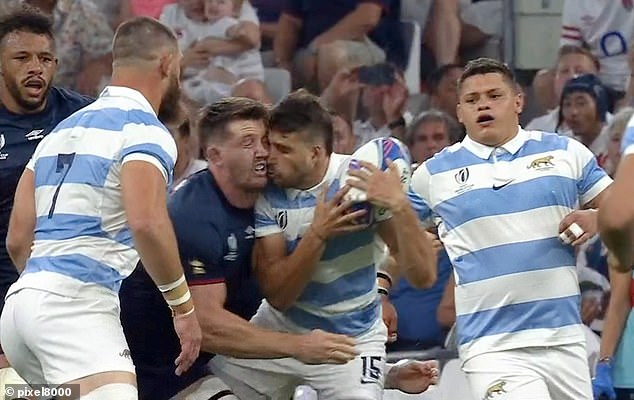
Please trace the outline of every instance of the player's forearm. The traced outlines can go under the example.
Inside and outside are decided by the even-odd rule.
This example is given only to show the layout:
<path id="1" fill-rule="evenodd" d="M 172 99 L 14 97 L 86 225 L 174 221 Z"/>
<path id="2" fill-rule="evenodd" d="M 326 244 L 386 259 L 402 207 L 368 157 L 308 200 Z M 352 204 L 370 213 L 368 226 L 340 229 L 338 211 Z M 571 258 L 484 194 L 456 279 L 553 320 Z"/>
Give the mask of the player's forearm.
<path id="1" fill-rule="evenodd" d="M 622 301 L 620 298 L 613 302 L 614 297 L 612 297 L 607 311 L 601 338 L 600 357 L 613 356 L 617 345 L 621 336 L 626 321 L 631 308 L 628 301 Z"/>
<path id="2" fill-rule="evenodd" d="M 262 289 L 266 298 L 272 306 L 279 310 L 284 311 L 290 308 L 303 291 L 313 275 L 317 264 L 321 258 L 325 247 L 325 242 L 317 236 L 313 229 L 309 229 L 300 241 L 296 249 L 289 255 L 268 266 L 264 267 L 265 273 L 265 282 L 261 282 Z"/>
<path id="3" fill-rule="evenodd" d="M 19 273 L 20 273 L 24 270 L 27 261 L 30 255 L 31 248 L 31 244 L 17 245 L 11 245 L 8 239 L 7 242 L 7 251 L 11 260 Z"/>
<path id="4" fill-rule="evenodd" d="M 275 332 L 260 328 L 225 309 L 221 307 L 215 307 L 214 311 L 206 313 L 209 317 L 203 317 L 199 316 L 203 337 L 201 349 L 206 352 L 220 354 L 240 358 L 260 358 L 265 359 L 293 357 L 295 348 L 298 344 L 298 336 L 279 332 Z"/>
<path id="5" fill-rule="evenodd" d="M 405 201 L 403 206 L 397 209 L 392 211 L 394 221 L 392 222 L 399 228 L 395 230 L 398 247 L 398 252 L 394 255 L 402 274 L 414 287 L 423 288 L 428 288 L 436 281 L 437 273 L 437 257 L 430 239 L 418 222 L 418 218 L 407 201 Z"/>

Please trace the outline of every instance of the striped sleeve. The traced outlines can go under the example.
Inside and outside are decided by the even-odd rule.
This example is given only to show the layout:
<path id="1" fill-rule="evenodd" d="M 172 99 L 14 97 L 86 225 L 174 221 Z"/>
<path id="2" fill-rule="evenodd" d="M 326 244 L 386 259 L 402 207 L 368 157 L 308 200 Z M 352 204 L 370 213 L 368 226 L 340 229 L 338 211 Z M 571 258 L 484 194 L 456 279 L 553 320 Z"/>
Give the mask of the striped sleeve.
<path id="1" fill-rule="evenodd" d="M 432 210 L 429 205 L 430 203 L 430 184 L 431 176 L 426 164 L 423 164 L 414 171 L 409 189 L 407 194 L 411 204 L 419 219 L 424 226 L 428 228 L 433 226 L 432 214 Z"/>
<path id="2" fill-rule="evenodd" d="M 268 236 L 273 234 L 282 233 L 282 230 L 276 220 L 274 212 L 269 201 L 263 193 L 259 198 L 255 206 L 255 236 L 258 238 Z"/>
<path id="3" fill-rule="evenodd" d="M 634 154 L 634 117 L 630 119 L 623 138 L 621 144 L 621 151 L 623 156 Z"/>
<path id="4" fill-rule="evenodd" d="M 560 46 L 567 45 L 572 45 L 581 46 L 583 42 L 583 37 L 580 27 L 580 14 L 578 2 L 577 0 L 565 0 L 562 15 L 562 29 L 560 41 Z"/>
<path id="5" fill-rule="evenodd" d="M 573 139 L 568 139 L 568 149 L 574 158 L 573 165 L 577 188 L 578 193 L 581 205 L 586 205 L 611 184 L 612 180 L 602 168 L 598 164 L 595 155 L 589 149 L 579 142 Z"/>
<path id="6" fill-rule="evenodd" d="M 168 185 L 171 185 L 173 174 L 173 169 L 176 161 L 177 153 L 176 145 L 173 138 L 165 128 L 156 118 L 147 113 L 139 112 L 130 112 L 128 123 L 123 127 L 124 143 L 120 155 L 120 159 L 122 164 L 129 161 L 136 160 L 146 161 L 156 166 L 163 175 Z"/>

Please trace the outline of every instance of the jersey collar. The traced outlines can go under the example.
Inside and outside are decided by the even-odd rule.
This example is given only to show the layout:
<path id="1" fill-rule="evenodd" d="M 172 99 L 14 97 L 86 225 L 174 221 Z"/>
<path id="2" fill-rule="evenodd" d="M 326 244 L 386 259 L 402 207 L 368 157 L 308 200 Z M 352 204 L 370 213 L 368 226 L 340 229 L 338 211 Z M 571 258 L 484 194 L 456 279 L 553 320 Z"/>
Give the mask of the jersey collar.
<path id="1" fill-rule="evenodd" d="M 496 149 L 495 147 L 488 146 L 475 141 L 467 135 L 462 142 L 462 146 L 483 160 L 488 160 Z M 515 155 L 528 139 L 528 133 L 519 126 L 518 127 L 518 132 L 516 136 L 506 143 L 499 147 L 511 154 Z"/>

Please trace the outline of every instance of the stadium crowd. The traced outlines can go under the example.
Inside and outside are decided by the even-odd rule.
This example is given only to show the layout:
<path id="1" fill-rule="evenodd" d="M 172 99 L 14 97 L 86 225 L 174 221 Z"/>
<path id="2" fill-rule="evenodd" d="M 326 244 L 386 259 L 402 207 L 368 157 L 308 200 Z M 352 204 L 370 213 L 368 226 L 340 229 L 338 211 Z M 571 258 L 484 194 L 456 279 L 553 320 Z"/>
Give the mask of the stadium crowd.
<path id="1" fill-rule="evenodd" d="M 634 202 L 626 200 L 634 193 L 634 6 L 632 1 L 564 0 L 557 56 L 528 83 L 517 81 L 503 59 L 503 0 L 5 0 L 0 3 L 0 281 L 3 312 L 0 325 L 0 397 L 9 384 L 78 384 L 85 399 L 546 399 L 634 399 Z M 395 164 L 386 169 L 365 163 L 350 182 L 340 181 L 352 158 L 374 142 L 381 147 L 396 145 L 411 165 L 405 191 Z M 362 190 L 372 208 L 355 208 L 349 193 Z"/>

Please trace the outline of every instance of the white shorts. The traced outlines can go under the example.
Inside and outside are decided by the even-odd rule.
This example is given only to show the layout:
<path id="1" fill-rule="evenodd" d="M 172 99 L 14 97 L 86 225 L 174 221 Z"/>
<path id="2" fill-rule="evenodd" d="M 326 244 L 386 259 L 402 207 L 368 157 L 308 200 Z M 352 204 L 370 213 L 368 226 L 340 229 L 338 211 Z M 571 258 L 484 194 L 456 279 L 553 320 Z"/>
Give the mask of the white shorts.
<path id="1" fill-rule="evenodd" d="M 13 368 L 30 384 L 47 384 L 55 386 L 98 373 L 113 371 L 135 372 L 129 349 L 119 319 L 119 303 L 116 295 L 110 298 L 96 297 L 67 297 L 45 291 L 25 288 L 11 294 L 6 298 L 4 310 L 0 319 L 0 339 L 6 356 Z"/>
<path id="2" fill-rule="evenodd" d="M 212 359 L 210 366 L 215 375 L 221 378 L 240 399 L 257 400 L 261 399 L 272 400 L 287 400 L 291 398 L 297 386 L 301 384 L 309 385 L 317 392 L 320 399 L 337 400 L 382 400 L 386 357 L 385 346 L 387 338 L 387 329 L 380 319 L 368 332 L 356 338 L 359 355 L 353 360 L 343 365 L 309 365 L 291 358 L 264 360 L 237 359 L 217 355 Z"/>
<path id="3" fill-rule="evenodd" d="M 463 369 L 469 381 L 474 398 L 486 400 L 592 400 L 592 391 L 587 358 L 584 343 L 579 343 L 549 347 L 536 347 L 501 351 L 478 355 L 470 359 L 463 365 Z"/>

